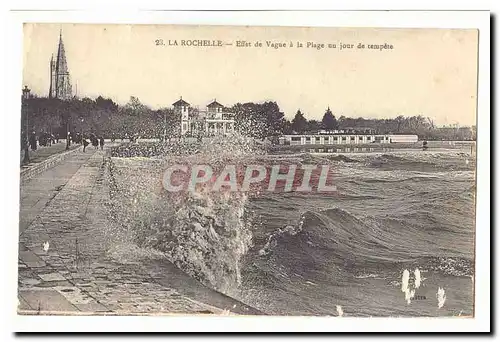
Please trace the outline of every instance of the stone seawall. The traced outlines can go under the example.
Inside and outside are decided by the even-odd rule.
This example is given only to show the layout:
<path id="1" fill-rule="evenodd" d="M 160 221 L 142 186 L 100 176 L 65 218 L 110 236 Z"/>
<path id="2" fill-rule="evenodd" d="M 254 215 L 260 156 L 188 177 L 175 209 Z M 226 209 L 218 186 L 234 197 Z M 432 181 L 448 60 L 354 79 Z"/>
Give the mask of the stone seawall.
<path id="1" fill-rule="evenodd" d="M 41 162 L 31 166 L 26 167 L 26 168 L 21 170 L 20 175 L 20 180 L 21 184 L 22 184 L 48 169 L 53 167 L 79 151 L 81 151 L 80 147 L 74 149 L 60 153 L 54 155 Z"/>

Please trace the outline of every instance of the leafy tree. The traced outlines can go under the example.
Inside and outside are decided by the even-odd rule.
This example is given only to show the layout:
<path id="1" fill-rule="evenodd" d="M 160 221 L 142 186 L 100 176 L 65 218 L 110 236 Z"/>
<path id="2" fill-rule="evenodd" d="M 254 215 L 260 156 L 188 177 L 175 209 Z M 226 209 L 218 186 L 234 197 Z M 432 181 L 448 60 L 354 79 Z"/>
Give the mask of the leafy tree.
<path id="1" fill-rule="evenodd" d="M 234 114 L 235 124 L 235 128 L 241 133 L 248 136 L 260 138 L 270 137 L 274 137 L 282 134 L 286 121 L 284 117 L 284 113 L 280 111 L 280 109 L 276 102 L 269 101 L 261 104 L 251 103 L 237 103 L 230 109 Z"/>
<path id="2" fill-rule="evenodd" d="M 280 111 L 280 109 L 276 102 L 266 102 L 261 105 L 262 115 L 265 121 L 265 125 L 263 135 L 265 137 L 274 137 L 282 134 L 283 129 L 285 121 L 284 117 L 284 113 Z"/>
<path id="3" fill-rule="evenodd" d="M 322 123 L 316 120 L 309 120 L 307 126 L 307 131 L 312 132 L 310 133 L 315 133 L 319 132 L 322 128 Z"/>
<path id="4" fill-rule="evenodd" d="M 328 107 L 323 117 L 322 122 L 323 128 L 330 131 L 338 129 L 338 124 L 337 120 L 331 111 L 329 107 Z"/>
<path id="5" fill-rule="evenodd" d="M 137 97 L 133 96 L 131 96 L 129 102 L 125 105 L 125 109 L 131 114 L 135 115 L 139 115 L 144 112 L 148 109 L 145 105 L 143 105 Z"/>
<path id="6" fill-rule="evenodd" d="M 293 120 L 292 121 L 292 130 L 297 133 L 304 133 L 307 128 L 307 121 L 306 119 L 300 110 L 298 110 Z"/>
<path id="7" fill-rule="evenodd" d="M 292 128 L 292 124 L 288 119 L 284 119 L 283 128 L 283 134 L 288 135 L 292 134 L 293 133 Z"/>
<path id="8" fill-rule="evenodd" d="M 97 107 L 103 110 L 107 111 L 112 112 L 117 110 L 118 106 L 113 100 L 108 98 L 104 98 L 101 96 L 100 96 L 96 98 L 95 103 Z"/>

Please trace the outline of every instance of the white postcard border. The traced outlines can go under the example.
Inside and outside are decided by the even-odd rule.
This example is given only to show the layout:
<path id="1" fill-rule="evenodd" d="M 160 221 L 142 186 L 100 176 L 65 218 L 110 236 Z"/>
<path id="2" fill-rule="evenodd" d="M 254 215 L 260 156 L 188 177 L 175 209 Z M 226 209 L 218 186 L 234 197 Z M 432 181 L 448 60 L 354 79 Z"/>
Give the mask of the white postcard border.
<path id="1" fill-rule="evenodd" d="M 8 241 L 6 249 L 8 254 L 6 262 L 8 277 L 4 289 L 5 300 L 3 304 L 9 309 L 10 326 L 16 331 L 168 331 L 345 331 L 455 331 L 488 331 L 490 327 L 490 178 L 489 173 L 490 135 L 490 24 L 488 12 L 469 12 L 465 11 L 449 13 L 444 11 L 432 12 L 314 12 L 169 12 L 102 11 L 82 12 L 13 12 L 10 17 L 7 51 L 8 79 L 9 87 L 3 91 L 8 100 L 4 117 L 5 140 L 18 141 L 20 102 L 22 59 L 22 22 L 148 23 L 230 25 L 363 27 L 434 28 L 476 28 L 480 29 L 478 115 L 478 153 L 476 237 L 476 319 L 444 318 L 372 318 L 368 319 L 325 317 L 184 317 L 180 316 L 134 317 L 88 317 L 20 316 L 14 315 L 17 305 L 17 225 L 19 206 L 16 200 L 19 189 L 18 150 L 6 151 L 8 160 L 2 172 L 6 191 L 11 199 L 2 198 L 4 231 L 4 241 Z"/>

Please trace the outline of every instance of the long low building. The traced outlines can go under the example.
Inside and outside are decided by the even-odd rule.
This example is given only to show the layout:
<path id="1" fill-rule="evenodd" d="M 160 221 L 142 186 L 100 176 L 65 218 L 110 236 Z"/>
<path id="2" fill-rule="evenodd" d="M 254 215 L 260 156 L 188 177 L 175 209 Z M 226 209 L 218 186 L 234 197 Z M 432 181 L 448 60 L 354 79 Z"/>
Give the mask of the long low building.
<path id="1" fill-rule="evenodd" d="M 393 134 L 381 135 L 370 135 L 348 134 L 334 134 L 330 135 L 285 135 L 279 138 L 279 145 L 325 145 L 348 144 L 361 144 L 380 143 L 384 144 L 397 143 L 414 143 L 418 142 L 418 135 L 397 135 Z"/>

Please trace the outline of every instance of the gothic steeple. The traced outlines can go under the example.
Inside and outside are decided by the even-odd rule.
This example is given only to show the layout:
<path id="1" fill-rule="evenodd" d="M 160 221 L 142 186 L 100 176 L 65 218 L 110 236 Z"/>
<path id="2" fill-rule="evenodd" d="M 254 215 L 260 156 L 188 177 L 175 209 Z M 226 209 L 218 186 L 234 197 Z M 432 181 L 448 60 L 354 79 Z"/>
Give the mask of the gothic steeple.
<path id="1" fill-rule="evenodd" d="M 66 58 L 64 45 L 62 37 L 62 29 L 60 32 L 58 48 L 55 62 L 52 55 L 50 64 L 51 74 L 51 80 L 50 85 L 49 96 L 51 97 L 63 99 L 68 99 L 72 97 L 72 88 Z"/>
<path id="2" fill-rule="evenodd" d="M 55 97 L 54 96 L 55 80 L 54 75 L 55 77 L 55 70 L 54 72 L 55 67 L 54 62 L 54 56 L 52 53 L 50 61 L 50 79 L 49 94 L 49 98 Z"/>

